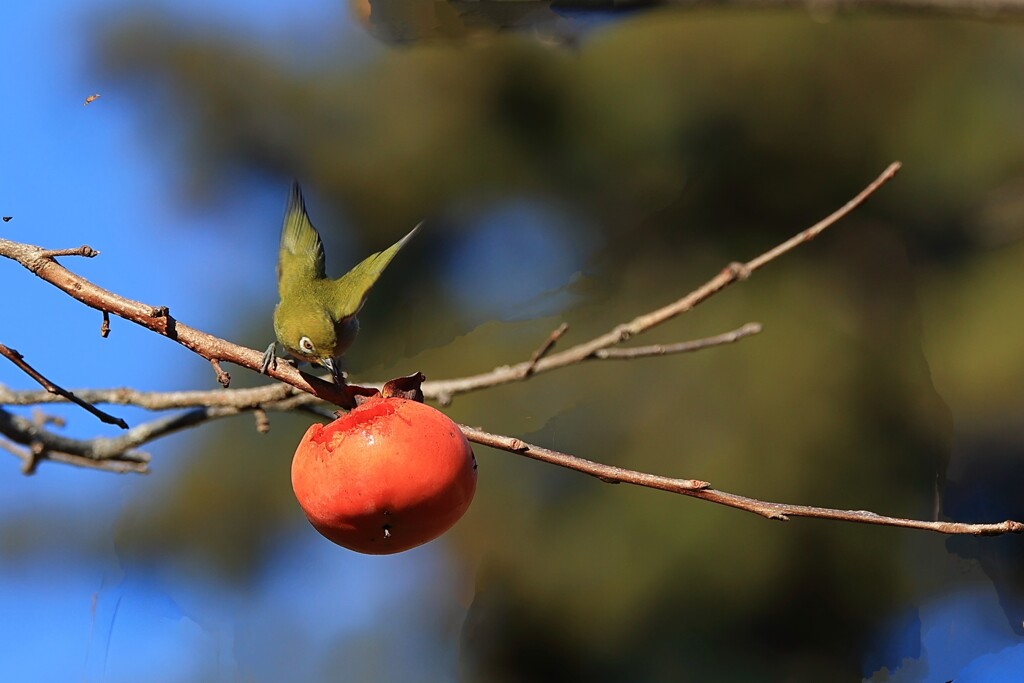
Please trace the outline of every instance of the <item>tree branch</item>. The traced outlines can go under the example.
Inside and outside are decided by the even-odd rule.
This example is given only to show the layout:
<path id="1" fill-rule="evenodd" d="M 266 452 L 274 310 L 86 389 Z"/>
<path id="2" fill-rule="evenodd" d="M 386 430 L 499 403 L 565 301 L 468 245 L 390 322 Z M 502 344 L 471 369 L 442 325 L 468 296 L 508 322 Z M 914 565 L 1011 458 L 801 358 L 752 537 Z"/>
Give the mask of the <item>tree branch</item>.
<path id="1" fill-rule="evenodd" d="M 1024 523 L 1009 520 L 998 523 L 971 524 L 967 523 L 915 520 L 885 516 L 864 510 L 843 510 L 763 501 L 717 490 L 706 481 L 672 478 L 606 465 L 524 442 L 520 439 L 493 434 L 460 424 L 461 429 L 471 441 L 591 475 L 607 483 L 623 483 L 670 492 L 709 501 L 756 514 L 771 520 L 788 521 L 789 517 L 804 517 L 927 530 L 946 534 L 993 535 L 1024 532 Z"/>
<path id="2" fill-rule="evenodd" d="M 29 420 L 0 408 L 0 433 L 14 442 L 28 447 L 28 453 L 10 448 L 5 449 L 23 459 L 23 471 L 28 474 L 33 473 L 38 462 L 45 459 L 81 466 L 117 472 L 148 472 L 149 455 L 133 450 L 133 440 L 139 433 L 141 426 L 130 430 L 121 437 L 113 438 L 99 437 L 88 440 L 73 439 L 56 434 Z"/>
<path id="3" fill-rule="evenodd" d="M 963 18 L 989 21 L 1024 20 L 1024 1 L 1020 0 L 559 0 L 553 4 L 566 7 L 584 7 L 599 8 L 631 6 L 660 5 L 687 10 L 706 9 L 767 10 L 801 9 L 824 13 L 884 12 L 943 17 Z"/>
<path id="4" fill-rule="evenodd" d="M 117 437 L 97 437 L 86 440 L 68 438 L 45 429 L 42 420 L 31 421 L 0 408 L 0 433 L 12 441 L 29 447 L 29 454 L 10 447 L 5 449 L 23 459 L 23 472 L 34 473 L 37 462 L 42 459 L 117 472 L 148 472 L 149 454 L 135 449 L 152 441 L 185 429 L 198 426 L 206 422 L 252 411 L 256 416 L 256 429 L 261 432 L 269 431 L 269 422 L 266 417 L 266 411 L 289 412 L 300 410 L 321 418 L 334 419 L 333 413 L 318 406 L 304 405 L 296 400 L 301 397 L 295 397 L 257 404 L 202 406 L 140 424 Z M 31 462 L 26 459 L 27 455 L 33 456 Z"/>
<path id="5" fill-rule="evenodd" d="M 113 314 L 147 328 L 180 344 L 209 361 L 227 361 L 257 371 L 261 366 L 262 352 L 237 345 L 181 323 L 172 317 L 166 306 L 152 306 L 117 295 L 64 268 L 53 257 L 68 255 L 94 256 L 99 253 L 87 246 L 69 250 L 49 250 L 0 238 L 0 255 L 15 260 L 39 277 L 62 290 L 70 296 L 92 308 Z M 279 363 L 267 370 L 266 375 L 342 407 L 351 407 L 355 404 L 352 396 L 345 388 L 301 372 L 287 363 Z"/>
<path id="6" fill-rule="evenodd" d="M 282 363 L 268 374 L 283 383 L 250 389 L 179 392 L 139 392 L 128 389 L 80 391 L 83 400 L 137 405 L 155 410 L 190 407 L 194 409 L 139 425 L 118 438 L 68 439 L 0 408 L 0 433 L 29 448 L 30 454 L 7 444 L 3 446 L 32 467 L 39 458 L 125 471 L 146 471 L 147 455 L 133 449 L 162 436 L 215 419 L 248 411 L 256 413 L 257 429 L 267 429 L 266 410 L 300 410 L 324 417 L 331 417 L 317 399 L 348 406 L 352 397 L 340 388 Z M 549 353 L 566 329 L 564 325 L 555 330 L 529 360 L 470 377 L 423 384 L 423 393 L 443 402 L 455 394 L 526 379 L 533 375 L 592 359 L 629 359 L 702 349 L 736 341 L 761 330 L 755 322 L 721 335 L 684 343 L 630 348 L 612 348 L 692 308 L 738 280 L 746 279 L 756 270 L 811 239 L 853 211 L 900 170 L 896 162 L 844 206 L 810 228 L 744 264 L 732 263 L 699 287 L 676 301 L 617 326 L 608 332 L 556 354 Z M 744 510 L 771 519 L 806 517 L 929 530 L 949 534 L 987 535 L 1024 532 L 1024 524 L 1014 521 L 980 524 L 914 520 L 882 516 L 868 511 L 844 510 L 766 502 L 721 491 L 702 480 L 672 478 L 607 465 L 466 426 L 460 427 L 471 441 L 588 474 L 607 482 L 625 483 L 672 492 Z M 91 307 L 120 316 L 170 338 L 208 360 L 217 372 L 221 360 L 259 371 L 262 354 L 181 324 L 164 308 L 148 306 L 104 290 L 59 265 L 53 257 L 68 255 L 94 256 L 96 252 L 85 246 L 76 250 L 50 250 L 0 239 L 0 254 L 16 260 L 32 272 Z M 44 403 L 56 399 L 45 392 L 13 392 L 0 385 L 0 403 L 16 404 Z"/>
<path id="7" fill-rule="evenodd" d="M 662 344 L 622 349 L 600 349 L 593 354 L 596 359 L 633 359 L 654 356 L 693 352 L 718 346 L 734 343 L 745 337 L 757 334 L 762 331 L 762 326 L 758 323 L 747 323 L 741 327 L 728 332 L 706 338 L 666 345 Z"/>
<path id="8" fill-rule="evenodd" d="M 49 380 L 27 363 L 19 352 L 0 343 L 0 354 L 7 358 L 20 369 L 42 386 L 48 393 L 58 395 L 79 406 L 94 415 L 104 423 L 116 425 L 123 429 L 128 429 L 127 423 L 121 418 L 115 417 L 99 409 L 78 397 L 72 392 L 66 390 Z"/>
<path id="9" fill-rule="evenodd" d="M 731 263 L 702 285 L 684 296 L 660 308 L 637 317 L 631 321 L 617 326 L 608 332 L 556 354 L 550 355 L 534 363 L 527 361 L 511 366 L 498 367 L 489 372 L 459 379 L 425 383 L 423 388 L 425 396 L 428 390 L 444 404 L 457 394 L 525 379 L 527 369 L 532 367 L 530 375 L 537 374 L 598 357 L 599 351 L 622 343 L 690 310 L 735 282 L 747 279 L 756 270 L 812 239 L 859 207 L 871 195 L 895 176 L 902 166 L 899 162 L 893 162 L 885 171 L 842 207 L 809 228 L 744 264 Z"/>

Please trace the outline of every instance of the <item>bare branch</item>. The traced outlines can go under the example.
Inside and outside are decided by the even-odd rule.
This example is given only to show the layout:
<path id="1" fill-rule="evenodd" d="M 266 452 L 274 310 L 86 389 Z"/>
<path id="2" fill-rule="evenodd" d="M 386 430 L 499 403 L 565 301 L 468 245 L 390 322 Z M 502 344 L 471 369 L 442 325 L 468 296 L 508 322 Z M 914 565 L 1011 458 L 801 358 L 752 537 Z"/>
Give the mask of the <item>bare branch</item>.
<path id="1" fill-rule="evenodd" d="M 87 245 L 82 245 L 81 247 L 56 250 L 43 250 L 37 255 L 41 258 L 48 259 L 52 259 L 56 257 L 69 256 L 79 256 L 88 258 L 92 258 L 99 255 L 99 251 L 93 249 Z"/>
<path id="2" fill-rule="evenodd" d="M 94 415 L 104 423 L 116 425 L 123 429 L 128 429 L 127 423 L 121 418 L 115 417 L 101 410 L 77 397 L 71 392 L 64 389 L 46 378 L 27 363 L 19 352 L 0 343 L 0 354 L 7 358 L 20 369 L 42 386 L 49 393 L 59 395 L 74 403 Z"/>
<path id="3" fill-rule="evenodd" d="M 253 370 L 260 370 L 263 353 L 237 345 L 181 323 L 171 316 L 166 306 L 153 307 L 115 294 L 64 268 L 52 257 L 60 255 L 94 256 L 97 252 L 86 246 L 75 250 L 47 250 L 36 246 L 0 239 L 0 255 L 13 259 L 41 278 L 90 307 L 111 313 L 147 328 L 173 340 L 208 360 L 228 361 Z M 353 407 L 354 401 L 347 389 L 302 372 L 289 364 L 279 363 L 276 368 L 269 369 L 265 374 L 306 392 L 343 407 Z"/>
<path id="4" fill-rule="evenodd" d="M 632 359 L 655 356 L 692 352 L 714 347 L 733 343 L 743 338 L 757 334 L 762 331 L 762 326 L 758 323 L 748 323 L 732 331 L 709 337 L 666 345 L 654 345 L 621 349 L 601 349 L 595 352 L 594 357 L 598 359 Z"/>
<path id="5" fill-rule="evenodd" d="M 1024 1 L 1020 0 L 816 0 L 812 2 L 805 0 L 560 0 L 560 5 L 593 8 L 618 8 L 634 6 L 640 7 L 652 5 L 671 7 L 681 10 L 720 9 L 767 10 L 807 10 L 818 15 L 847 14 L 857 12 L 886 12 L 896 14 L 971 19 L 986 21 L 1024 20 Z M 501 0 L 484 0 L 493 5 Z"/>
<path id="6" fill-rule="evenodd" d="M 143 473 L 147 471 L 144 464 L 122 461 L 96 461 L 74 455 L 56 452 L 48 452 L 40 445 L 36 444 L 32 447 L 23 449 L 5 440 L 0 440 L 0 448 L 10 453 L 22 461 L 21 472 L 26 475 L 34 474 L 41 459 L 47 459 L 84 468 L 88 468 L 117 473 L 136 472 Z"/>
<path id="7" fill-rule="evenodd" d="M 28 474 L 34 469 L 34 462 L 35 458 L 30 449 L 23 449 L 18 447 L 6 440 L 0 439 L 0 448 L 10 453 L 22 461 L 22 472 Z"/>
<path id="8" fill-rule="evenodd" d="M 156 392 L 148 392 L 125 388 L 95 389 L 76 389 L 74 393 L 84 400 L 99 404 L 130 405 L 155 411 L 204 406 L 227 406 L 239 408 L 250 408 L 292 397 L 300 398 L 304 401 L 314 402 L 318 400 L 315 396 L 300 392 L 290 385 L 276 383 L 254 388 Z M 41 391 L 14 391 L 0 384 L 0 405 L 33 405 L 62 402 L 63 398 Z"/>
<path id="9" fill-rule="evenodd" d="M 588 474 L 608 483 L 626 483 L 678 493 L 704 489 L 710 486 L 708 482 L 697 480 L 672 478 L 635 471 L 604 464 L 527 443 L 517 438 L 489 433 L 479 429 L 463 425 L 458 425 L 468 439 L 474 442 L 532 458 L 544 462 Z"/>
<path id="10" fill-rule="evenodd" d="M 763 501 L 717 490 L 708 483 L 700 480 L 671 478 L 607 465 L 527 443 L 519 439 L 490 433 L 471 427 L 460 425 L 462 431 L 470 441 L 588 474 L 608 483 L 623 483 L 671 492 L 712 502 L 753 513 L 772 520 L 788 521 L 788 517 L 803 517 L 926 530 L 947 534 L 990 535 L 1024 532 L 1024 523 L 1008 520 L 1003 522 L 974 524 L 966 523 L 917 520 L 885 516 L 863 510 L 843 510 Z"/>
<path id="11" fill-rule="evenodd" d="M 673 302 L 618 326 L 606 333 L 561 352 L 539 360 L 533 365 L 532 374 L 545 372 L 595 358 L 598 351 L 621 343 L 690 310 L 736 281 L 747 279 L 754 271 L 813 238 L 849 214 L 882 186 L 894 177 L 901 167 L 900 162 L 894 162 L 885 171 L 842 207 L 814 225 L 790 239 L 744 264 L 736 263 L 730 264 L 701 286 Z M 488 372 L 458 379 L 423 383 L 424 395 L 450 398 L 458 394 L 521 380 L 532 362 L 526 361 L 515 365 L 498 367 Z"/>
<path id="12" fill-rule="evenodd" d="M 260 431 L 266 426 L 266 410 L 299 410 L 329 419 L 333 417 L 317 398 L 348 406 L 351 394 L 320 379 L 299 372 L 288 364 L 282 364 L 267 374 L 285 383 L 238 390 L 150 393 L 121 389 L 80 392 L 95 402 L 128 403 L 156 410 L 194 406 L 200 407 L 137 426 L 120 437 L 77 440 L 56 435 L 35 423 L 0 409 L 0 432 L 16 443 L 28 446 L 28 451 L 0 442 L 31 469 L 39 458 L 122 471 L 145 471 L 149 456 L 133 449 L 157 438 L 213 419 L 254 411 Z M 747 278 L 756 270 L 816 236 L 855 209 L 900 169 L 897 162 L 843 207 L 815 225 L 745 264 L 732 263 L 711 279 L 682 298 L 558 354 L 548 354 L 567 328 L 563 325 L 526 361 L 471 377 L 423 384 L 424 394 L 437 398 L 527 378 L 535 374 L 591 359 L 633 358 L 696 350 L 732 342 L 760 331 L 754 322 L 728 333 L 690 342 L 623 349 L 611 348 L 692 308 L 734 282 Z M 861 510 L 845 510 L 767 502 L 714 489 L 706 481 L 666 477 L 608 465 L 526 443 L 519 439 L 460 426 L 471 441 L 588 474 L 606 482 L 623 483 L 664 490 L 751 512 L 770 519 L 784 520 L 795 516 L 928 530 L 949 534 L 989 535 L 1024 532 L 1024 524 L 1012 520 L 988 525 L 895 518 Z M 52 257 L 67 255 L 94 256 L 95 252 L 87 247 L 76 250 L 48 250 L 0 239 L 0 255 L 7 256 L 89 306 L 116 314 L 170 338 L 209 360 L 216 371 L 223 359 L 259 371 L 263 355 L 174 321 L 165 307 L 152 307 L 115 295 L 64 269 Z M 13 392 L 0 385 L 0 403 L 32 404 L 56 400 L 43 392 Z"/>
<path id="13" fill-rule="evenodd" d="M 210 359 L 210 363 L 214 371 L 218 383 L 225 389 L 229 388 L 230 384 L 230 374 L 223 370 L 218 360 L 216 359 Z"/>
<path id="14" fill-rule="evenodd" d="M 295 408 L 328 404 L 313 395 L 302 392 L 289 385 L 276 383 L 253 388 L 233 389 L 146 392 L 125 387 L 101 389 L 80 388 L 72 390 L 76 396 L 94 404 L 130 405 L 154 411 L 215 405 L 246 408 L 279 401 L 288 398 L 294 401 Z M 719 335 L 673 344 L 597 351 L 592 358 L 601 360 L 631 359 L 696 351 L 734 342 L 762 331 L 759 323 L 747 323 L 739 328 Z M 24 406 L 63 402 L 64 398 L 43 391 L 15 390 L 0 384 L 0 405 Z M 445 403 L 444 387 L 450 383 L 465 381 L 473 377 L 423 382 L 425 399 Z M 362 386 L 380 388 L 383 383 L 370 381 Z M 330 411 L 324 410 L 323 415 L 331 415 Z"/>
<path id="15" fill-rule="evenodd" d="M 266 411 L 271 410 L 285 412 L 303 409 L 319 417 L 335 418 L 330 412 L 310 406 L 299 406 L 294 398 L 257 405 L 236 406 L 224 405 L 199 407 L 138 425 L 117 437 L 97 437 L 86 440 L 68 438 L 44 429 L 44 420 L 31 420 L 15 415 L 0 408 L 0 433 L 12 441 L 27 446 L 38 460 L 45 459 L 80 466 L 120 472 L 148 472 L 149 454 L 136 450 L 147 443 L 179 431 L 197 426 L 206 422 L 247 412 L 256 412 L 257 427 L 262 433 L 261 424 L 269 428 Z M 34 460 L 30 466 L 26 464 L 27 474 L 35 470 Z"/>
<path id="16" fill-rule="evenodd" d="M 735 281 L 749 277 L 750 273 L 817 235 L 850 213 L 898 172 L 900 165 L 897 161 L 844 206 L 816 224 L 746 264 L 732 263 L 706 283 L 674 302 L 619 326 L 602 335 L 557 354 L 546 355 L 554 345 L 550 337 L 529 360 L 513 365 L 500 366 L 488 372 L 455 379 L 425 382 L 421 387 L 425 398 L 447 404 L 454 395 L 526 379 L 531 376 L 595 358 L 629 358 L 668 352 L 657 351 L 658 347 L 645 347 L 626 353 L 603 351 L 689 310 Z M 209 360 L 227 360 L 254 370 L 259 369 L 262 354 L 187 327 L 170 319 L 166 308 L 149 307 L 106 291 L 53 263 L 58 270 L 52 274 L 42 272 L 41 254 L 49 253 L 41 248 L 0 239 L 0 254 L 16 260 L 81 301 L 105 311 L 109 308 L 119 315 L 168 336 L 167 327 L 177 334 L 171 337 Z M 317 399 L 300 393 L 305 392 L 329 401 L 338 396 L 336 386 L 296 370 L 286 362 L 267 374 L 290 385 L 277 384 L 251 389 L 175 392 L 141 392 L 129 389 L 77 390 L 80 396 L 94 403 L 131 404 L 152 410 L 204 406 L 252 407 L 294 396 L 298 406 L 312 405 Z M 23 405 L 51 402 L 55 398 L 36 392 L 14 392 L 0 385 L 0 404 Z M 717 344 L 703 345 L 699 340 L 670 346 L 690 351 L 689 345 L 707 349 Z M 557 330 L 552 335 L 556 340 L 565 332 Z"/>
<path id="17" fill-rule="evenodd" d="M 877 178 L 864 189 L 842 207 L 814 225 L 757 257 L 745 264 L 745 268 L 752 273 L 766 264 L 787 253 L 797 247 L 813 239 L 826 229 L 853 211 L 883 185 L 893 178 L 901 168 L 900 162 L 894 162 Z"/>
<path id="18" fill-rule="evenodd" d="M 131 437 L 138 427 L 115 439 L 100 437 L 88 440 L 73 439 L 56 434 L 30 420 L 0 409 L 0 432 L 13 442 L 28 447 L 27 454 L 19 449 L 5 448 L 23 460 L 23 472 L 29 474 L 33 472 L 38 461 L 46 459 L 73 465 L 117 472 L 148 472 L 149 455 L 133 450 L 130 443 L 121 441 Z M 116 444 L 112 451 L 111 444 Z"/>
<path id="19" fill-rule="evenodd" d="M 826 0 L 810 3 L 806 0 L 661 0 L 660 4 L 687 9 L 712 8 L 771 9 L 809 9 L 818 13 L 847 13 L 872 11 L 973 19 L 989 21 L 1019 20 L 1024 19 L 1024 3 L 1020 0 Z"/>

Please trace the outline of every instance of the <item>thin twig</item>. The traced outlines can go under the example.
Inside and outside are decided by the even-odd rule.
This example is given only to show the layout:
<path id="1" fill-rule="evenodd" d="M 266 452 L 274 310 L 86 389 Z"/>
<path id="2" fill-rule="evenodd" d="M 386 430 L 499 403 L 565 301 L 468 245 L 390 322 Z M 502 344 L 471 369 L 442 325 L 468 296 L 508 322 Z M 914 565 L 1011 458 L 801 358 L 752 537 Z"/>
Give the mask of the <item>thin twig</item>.
<path id="1" fill-rule="evenodd" d="M 100 332 L 102 338 L 107 338 L 109 334 L 110 330 L 110 325 L 109 312 L 103 309 L 102 314 L 102 322 Z"/>
<path id="2" fill-rule="evenodd" d="M 75 389 L 74 393 L 84 400 L 98 404 L 129 405 L 155 411 L 204 406 L 227 406 L 239 408 L 246 408 L 294 397 L 311 403 L 319 400 L 315 396 L 300 392 L 292 386 L 280 382 L 253 388 L 152 392 L 148 392 L 127 388 L 91 389 Z M 0 384 L 0 405 L 33 405 L 60 402 L 65 399 L 42 391 L 14 391 Z"/>
<path id="3" fill-rule="evenodd" d="M 901 167 L 900 162 L 894 162 L 864 189 L 842 207 L 809 228 L 745 264 L 733 263 L 725 267 L 715 276 L 688 294 L 665 306 L 637 317 L 631 321 L 617 326 L 608 332 L 556 354 L 550 355 L 534 364 L 533 375 L 592 359 L 598 351 L 621 343 L 690 310 L 733 283 L 748 278 L 753 272 L 798 246 L 808 241 L 849 214 L 882 186 L 894 177 Z M 442 396 L 449 399 L 458 394 L 521 380 L 529 360 L 515 365 L 499 367 L 487 372 L 458 379 L 424 383 L 423 390 L 425 395 Z"/>
<path id="4" fill-rule="evenodd" d="M 569 328 L 568 323 L 563 322 L 560 326 L 551 332 L 551 333 L 541 346 L 533 353 L 522 373 L 522 378 L 525 379 L 529 377 L 534 373 L 537 363 L 548 354 L 560 338 Z"/>
<path id="5" fill-rule="evenodd" d="M 517 438 L 494 434 L 467 425 L 458 425 L 468 440 L 535 459 L 544 462 L 588 474 L 609 483 L 626 483 L 678 493 L 703 489 L 711 485 L 707 482 L 699 480 L 672 478 L 611 466 L 527 443 Z"/>
<path id="6" fill-rule="evenodd" d="M 1020 0 L 823 0 L 819 3 L 808 4 L 807 0 L 654 0 L 658 3 L 680 9 L 731 8 L 754 10 L 769 10 L 792 9 L 831 14 L 858 12 L 889 12 L 911 15 L 959 18 L 986 21 L 1011 21 L 1024 19 L 1024 3 Z M 626 4 L 643 4 L 651 0 L 626 0 Z M 621 0 L 609 0 L 607 4 L 621 5 Z M 577 0 L 578 5 L 589 0 Z"/>
<path id="7" fill-rule="evenodd" d="M 901 162 L 894 162 L 877 178 L 843 206 L 821 221 L 755 258 L 745 264 L 746 269 L 752 272 L 801 245 L 813 239 L 826 229 L 854 210 L 883 185 L 894 177 L 901 168 Z"/>
<path id="8" fill-rule="evenodd" d="M 133 450 L 127 445 L 116 452 L 106 452 L 109 443 L 117 440 L 104 437 L 86 440 L 73 439 L 56 434 L 27 419 L 0 409 L 0 433 L 12 441 L 27 447 L 26 451 L 19 453 L 9 448 L 5 448 L 23 460 L 23 473 L 32 474 L 39 460 L 49 460 L 77 466 L 116 472 L 134 472 L 143 473 L 148 471 L 149 454 Z"/>
<path id="9" fill-rule="evenodd" d="M 671 492 L 712 502 L 753 513 L 771 520 L 788 521 L 788 517 L 803 517 L 926 530 L 947 534 L 990 535 L 1024 532 L 1024 523 L 1008 520 L 998 523 L 967 523 L 917 520 L 885 516 L 864 510 L 845 510 L 762 501 L 714 489 L 709 483 L 700 480 L 671 478 L 607 465 L 527 443 L 519 439 L 490 433 L 460 424 L 462 431 L 470 441 L 521 455 L 591 475 L 607 483 L 623 483 Z"/>
<path id="10" fill-rule="evenodd" d="M 123 419 L 111 415 L 101 410 L 77 397 L 71 392 L 66 390 L 49 380 L 27 363 L 19 352 L 0 343 L 0 354 L 7 358 L 20 369 L 42 386 L 49 393 L 60 395 L 89 412 L 105 423 L 116 425 L 123 429 L 128 429 L 128 425 Z"/>
<path id="11" fill-rule="evenodd" d="M 680 11 L 712 9 L 766 10 L 797 10 L 830 17 L 835 14 L 878 12 L 942 18 L 967 19 L 999 22 L 1024 20 L 1024 1 L 1020 0 L 822 0 L 812 3 L 802 0 L 559 0 L 558 4 L 567 7 L 577 6 L 592 9 L 658 6 L 670 7 Z M 502 0 L 483 0 L 487 4 L 495 4 Z"/>
<path id="12" fill-rule="evenodd" d="M 210 363 L 215 373 L 216 379 L 221 386 L 226 389 L 230 387 L 230 374 L 222 369 L 220 362 L 216 359 L 210 359 Z"/>
<path id="13" fill-rule="evenodd" d="M 56 250 L 43 250 L 39 254 L 39 258 L 52 259 L 55 257 L 70 256 L 77 256 L 91 258 L 97 256 L 101 253 L 87 245 L 82 245 L 81 247 Z"/>
<path id="14" fill-rule="evenodd" d="M 600 359 L 611 359 L 628 360 L 646 357 L 692 352 L 714 347 L 733 343 L 743 338 L 757 334 L 762 331 L 762 326 L 758 323 L 751 322 L 744 325 L 732 331 L 709 337 L 672 344 L 662 344 L 621 349 L 617 348 L 601 349 L 595 352 L 594 357 Z"/>
<path id="15" fill-rule="evenodd" d="M 155 411 L 215 405 L 243 408 L 274 402 L 289 398 L 295 401 L 295 407 L 328 404 L 314 395 L 302 392 L 290 385 L 275 383 L 257 387 L 222 390 L 155 391 L 149 392 L 124 387 L 99 389 L 79 388 L 72 390 L 75 395 L 93 404 L 129 405 Z M 739 328 L 714 336 L 672 344 L 620 349 L 597 350 L 592 358 L 600 360 L 625 360 L 644 357 L 696 351 L 734 342 L 762 331 L 759 323 L 747 323 Z M 62 402 L 64 398 L 44 391 L 14 390 L 0 383 L 0 405 L 26 406 Z M 425 381 L 423 385 L 425 399 L 446 403 L 442 388 L 451 383 L 473 378 L 456 378 L 451 380 Z M 382 382 L 371 382 L 361 386 L 381 388 Z M 487 385 L 475 387 L 481 390 Z"/>
<path id="16" fill-rule="evenodd" d="M 256 408 L 253 412 L 255 420 L 255 426 L 258 433 L 268 433 L 270 430 L 270 425 L 269 418 L 266 411 L 262 408 Z"/>
<path id="17" fill-rule="evenodd" d="M 68 438 L 44 429 L 47 420 L 35 416 L 31 421 L 0 409 L 0 433 L 15 442 L 28 446 L 41 459 L 115 471 L 148 471 L 148 467 L 125 467 L 123 463 L 149 463 L 150 455 L 136 449 L 148 443 L 178 431 L 198 426 L 207 422 L 248 412 L 256 413 L 257 429 L 264 423 L 269 430 L 269 421 L 266 416 L 267 411 L 283 412 L 304 411 L 322 419 L 334 420 L 335 415 L 322 406 L 306 405 L 297 399 L 311 398 L 306 393 L 281 400 L 259 404 L 202 406 L 137 425 L 118 437 L 99 437 L 84 440 Z M 108 461 L 115 463 L 108 467 L 97 464 Z"/>
<path id="18" fill-rule="evenodd" d="M 32 463 L 34 457 L 30 449 L 23 449 L 6 440 L 0 440 L 0 448 L 15 456 L 22 461 L 22 471 L 26 473 L 32 469 Z"/>

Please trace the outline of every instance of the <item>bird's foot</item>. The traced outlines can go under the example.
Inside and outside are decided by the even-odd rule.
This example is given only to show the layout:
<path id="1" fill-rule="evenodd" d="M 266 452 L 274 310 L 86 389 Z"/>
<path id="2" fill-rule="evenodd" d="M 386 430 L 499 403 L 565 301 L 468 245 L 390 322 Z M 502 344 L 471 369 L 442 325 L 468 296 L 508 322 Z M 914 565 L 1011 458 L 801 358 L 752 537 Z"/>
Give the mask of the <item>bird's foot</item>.
<path id="1" fill-rule="evenodd" d="M 267 348 L 263 356 L 261 364 L 260 371 L 263 374 L 267 374 L 269 368 L 277 369 L 276 343 L 272 342 Z"/>

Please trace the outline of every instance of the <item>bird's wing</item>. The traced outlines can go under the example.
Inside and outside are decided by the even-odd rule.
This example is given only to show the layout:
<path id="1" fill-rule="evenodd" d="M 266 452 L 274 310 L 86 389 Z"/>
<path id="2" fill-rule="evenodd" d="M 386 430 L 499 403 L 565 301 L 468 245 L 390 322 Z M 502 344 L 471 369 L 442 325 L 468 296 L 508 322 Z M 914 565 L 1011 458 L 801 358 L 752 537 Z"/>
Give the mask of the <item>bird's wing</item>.
<path id="1" fill-rule="evenodd" d="M 310 221 L 305 206 L 301 190 L 297 182 L 293 182 L 283 221 L 277 270 L 279 290 L 284 282 L 307 282 L 325 277 L 325 258 L 323 246 L 319 234 Z"/>
<path id="2" fill-rule="evenodd" d="M 383 251 L 372 254 L 335 282 L 334 310 L 333 314 L 337 321 L 355 315 L 361 308 L 369 292 L 395 256 L 421 228 L 422 221 L 399 241 Z"/>

